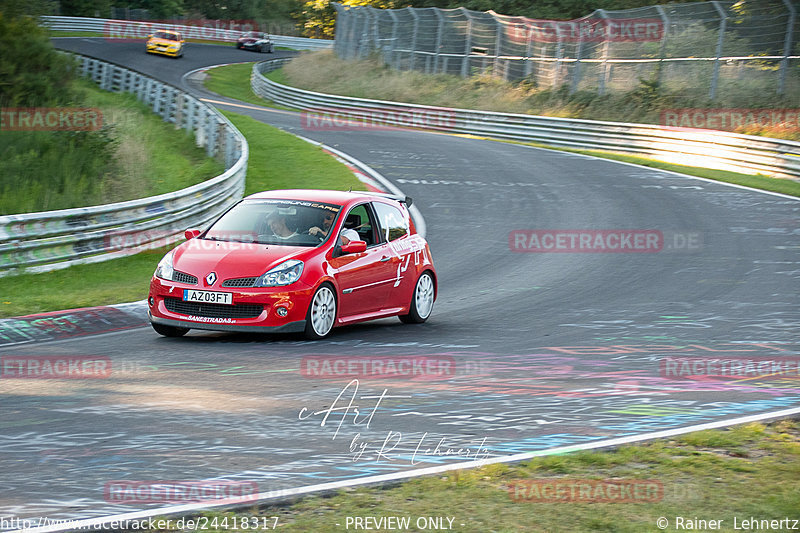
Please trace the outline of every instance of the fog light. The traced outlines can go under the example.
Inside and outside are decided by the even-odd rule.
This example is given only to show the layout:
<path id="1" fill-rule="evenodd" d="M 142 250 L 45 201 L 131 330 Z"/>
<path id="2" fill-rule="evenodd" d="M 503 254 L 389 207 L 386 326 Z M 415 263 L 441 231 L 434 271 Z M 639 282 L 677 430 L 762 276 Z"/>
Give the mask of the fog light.
<path id="1" fill-rule="evenodd" d="M 155 305 L 154 304 L 155 302 L 153 297 L 151 296 L 149 299 L 149 304 L 151 307 Z"/>
<path id="2" fill-rule="evenodd" d="M 286 317 L 288 313 L 288 310 L 284 307 L 279 307 L 276 309 L 276 313 L 281 317 Z"/>

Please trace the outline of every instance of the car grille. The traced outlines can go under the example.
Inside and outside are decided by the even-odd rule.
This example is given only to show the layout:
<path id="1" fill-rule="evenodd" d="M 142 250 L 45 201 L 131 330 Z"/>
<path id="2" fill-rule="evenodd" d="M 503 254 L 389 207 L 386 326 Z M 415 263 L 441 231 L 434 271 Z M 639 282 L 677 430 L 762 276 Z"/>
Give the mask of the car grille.
<path id="1" fill-rule="evenodd" d="M 178 271 L 173 271 L 173 281 L 189 284 L 198 284 L 198 277 L 182 272 Z"/>
<path id="2" fill-rule="evenodd" d="M 171 312 L 184 315 L 189 315 L 212 318 L 256 318 L 263 312 L 263 305 L 246 304 L 232 305 L 190 302 L 172 298 L 166 298 L 164 301 L 167 309 Z"/>
<path id="3" fill-rule="evenodd" d="M 222 287 L 253 287 L 258 277 L 247 277 L 245 278 L 239 278 L 227 279 L 222 283 Z"/>

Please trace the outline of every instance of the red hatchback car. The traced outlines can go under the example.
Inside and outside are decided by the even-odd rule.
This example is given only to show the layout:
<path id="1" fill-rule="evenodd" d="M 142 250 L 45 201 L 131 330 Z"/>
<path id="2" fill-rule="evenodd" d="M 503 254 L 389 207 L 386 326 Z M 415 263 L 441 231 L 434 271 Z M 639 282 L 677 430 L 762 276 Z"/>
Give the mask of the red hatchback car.
<path id="1" fill-rule="evenodd" d="M 428 244 L 416 231 L 408 211 L 412 199 L 369 193 L 310 190 L 278 190 L 251 195 L 231 208 L 205 230 L 186 230 L 187 240 L 165 255 L 159 264 L 151 281 L 148 301 L 150 321 L 156 332 L 165 336 L 182 336 L 191 329 L 257 332 L 304 332 L 307 338 L 319 339 L 328 335 L 334 326 L 397 315 L 405 323 L 422 323 L 430 316 L 437 292 L 437 279 Z"/>

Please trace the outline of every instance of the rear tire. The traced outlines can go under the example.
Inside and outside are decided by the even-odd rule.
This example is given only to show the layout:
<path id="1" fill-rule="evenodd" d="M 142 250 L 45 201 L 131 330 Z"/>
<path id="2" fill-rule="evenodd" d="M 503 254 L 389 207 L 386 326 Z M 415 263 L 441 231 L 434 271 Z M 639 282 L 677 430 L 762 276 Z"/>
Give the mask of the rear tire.
<path id="1" fill-rule="evenodd" d="M 151 323 L 152 328 L 160 335 L 167 337 L 181 337 L 186 334 L 190 330 L 187 328 L 182 328 L 160 324 L 155 323 Z"/>
<path id="2" fill-rule="evenodd" d="M 332 329 L 335 322 L 337 309 L 336 299 L 333 288 L 330 284 L 326 283 L 318 288 L 313 297 L 307 313 L 306 321 L 305 334 L 306 338 L 313 340 L 318 340 L 327 336 Z"/>
<path id="3" fill-rule="evenodd" d="M 415 286 L 414 292 L 412 296 L 409 313 L 405 315 L 399 315 L 399 319 L 404 323 L 410 324 L 414 323 L 418 324 L 423 323 L 428 319 L 432 311 L 435 297 L 435 292 L 433 278 L 429 271 L 425 271 L 419 278 Z"/>

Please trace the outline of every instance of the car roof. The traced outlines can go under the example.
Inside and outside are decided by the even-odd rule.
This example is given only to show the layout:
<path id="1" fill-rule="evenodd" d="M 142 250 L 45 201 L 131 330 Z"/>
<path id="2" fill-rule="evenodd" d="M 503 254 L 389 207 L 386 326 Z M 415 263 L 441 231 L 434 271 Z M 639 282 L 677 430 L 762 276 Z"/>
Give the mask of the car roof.
<path id="1" fill-rule="evenodd" d="M 372 201 L 378 199 L 392 199 L 365 191 L 356 191 L 350 192 L 330 190 L 304 189 L 288 189 L 284 190 L 277 190 L 265 191 L 247 196 L 246 199 L 290 199 L 331 203 L 340 205 L 344 205 L 361 201 Z"/>

